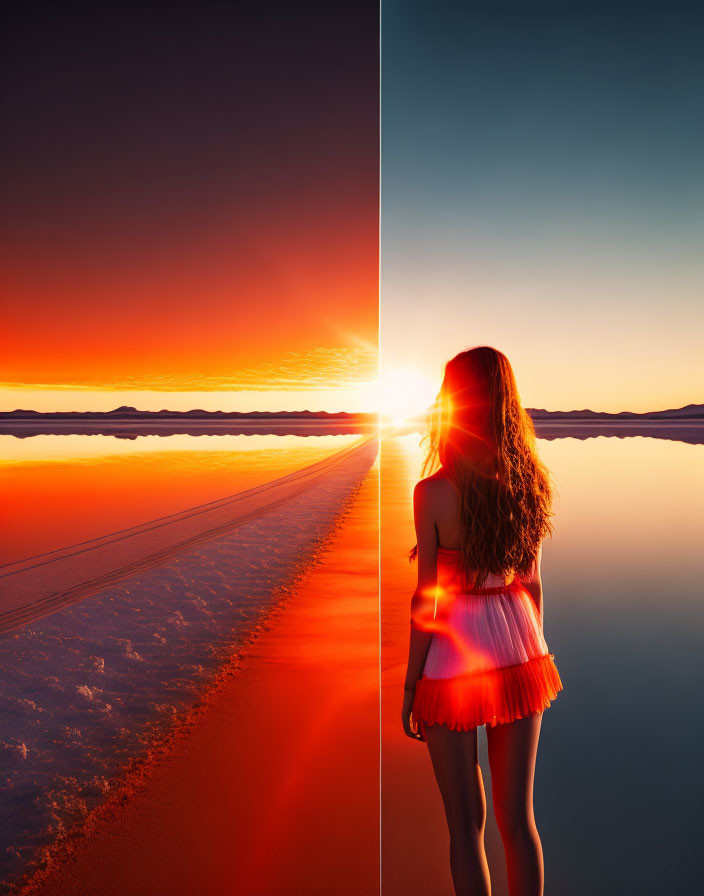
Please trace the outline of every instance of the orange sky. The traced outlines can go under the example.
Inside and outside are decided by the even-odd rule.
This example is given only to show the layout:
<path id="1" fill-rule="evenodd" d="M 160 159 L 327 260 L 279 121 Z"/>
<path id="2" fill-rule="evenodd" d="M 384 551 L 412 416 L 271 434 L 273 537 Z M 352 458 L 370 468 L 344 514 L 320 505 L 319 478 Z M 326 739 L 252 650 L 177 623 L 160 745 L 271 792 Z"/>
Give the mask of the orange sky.
<path id="1" fill-rule="evenodd" d="M 4 342 L 1 378 L 7 382 L 52 384 L 143 385 L 158 383 L 160 388 L 206 387 L 210 378 L 226 381 L 241 370 L 269 364 L 273 371 L 292 351 L 306 356 L 323 346 L 338 366 L 345 350 L 360 342 L 377 345 L 378 267 L 375 192 L 373 184 L 364 202 L 348 197 L 344 218 L 338 208 L 321 207 L 315 220 L 298 221 L 295 201 L 288 209 L 248 218 L 249 234 L 231 222 L 231 234 L 210 234 L 210 238 L 181 236 L 182 252 L 163 246 L 148 259 L 140 258 L 140 248 L 122 241 L 122 252 L 101 251 L 79 239 L 66 246 L 28 245 L 3 278 L 11 300 L 3 305 Z M 311 372 L 303 363 L 301 376 Z"/>
<path id="2" fill-rule="evenodd" d="M 78 28 L 69 9 L 48 23 L 16 13 L 9 66 L 15 90 L 7 102 L 8 135 L 1 156 L 7 182 L 6 216 L 2 223 L 2 332 L 0 382 L 8 388 L 57 387 L 64 389 L 196 391 L 230 389 L 331 389 L 369 379 L 368 353 L 378 345 L 378 9 L 367 2 L 348 10 L 279 7 L 274 17 L 252 10 L 207 5 L 195 16 L 178 9 L 165 25 L 159 16 L 142 10 L 137 30 L 130 9 L 98 15 L 84 10 Z M 159 26 L 160 42 L 144 39 L 148 26 Z M 66 407 L 57 392 L 55 407 Z"/>

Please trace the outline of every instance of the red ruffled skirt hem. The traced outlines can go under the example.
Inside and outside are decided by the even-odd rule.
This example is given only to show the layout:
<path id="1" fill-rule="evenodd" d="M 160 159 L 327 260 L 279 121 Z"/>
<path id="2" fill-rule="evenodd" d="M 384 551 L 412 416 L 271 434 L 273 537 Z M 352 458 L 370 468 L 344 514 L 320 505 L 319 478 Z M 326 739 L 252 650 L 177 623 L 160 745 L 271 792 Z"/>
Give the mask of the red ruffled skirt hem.
<path id="1" fill-rule="evenodd" d="M 554 661 L 554 654 L 547 654 L 518 664 L 446 679 L 421 678 L 417 681 L 411 718 L 418 726 L 424 738 L 427 725 L 442 724 L 453 730 L 469 730 L 485 725 L 492 727 L 541 712 L 549 706 L 562 688 L 562 683 Z"/>

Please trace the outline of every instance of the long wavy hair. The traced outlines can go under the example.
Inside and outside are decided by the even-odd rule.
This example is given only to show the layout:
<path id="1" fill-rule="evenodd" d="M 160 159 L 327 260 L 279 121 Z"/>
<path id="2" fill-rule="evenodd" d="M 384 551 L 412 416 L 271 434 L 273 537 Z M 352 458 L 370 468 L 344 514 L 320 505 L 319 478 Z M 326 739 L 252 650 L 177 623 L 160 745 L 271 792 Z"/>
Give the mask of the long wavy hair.
<path id="1" fill-rule="evenodd" d="M 446 364 L 441 389 L 428 414 L 426 433 L 420 443 L 428 442 L 421 473 L 421 479 L 441 466 L 459 494 L 459 517 L 462 528 L 460 558 L 466 580 L 481 588 L 489 574 L 503 576 L 529 574 L 542 540 L 552 532 L 551 509 L 553 490 L 550 474 L 536 454 L 533 422 L 521 404 L 513 371 L 507 357 L 495 348 L 480 346 L 459 353 Z M 411 561 L 417 554 L 417 544 L 410 553 Z"/>

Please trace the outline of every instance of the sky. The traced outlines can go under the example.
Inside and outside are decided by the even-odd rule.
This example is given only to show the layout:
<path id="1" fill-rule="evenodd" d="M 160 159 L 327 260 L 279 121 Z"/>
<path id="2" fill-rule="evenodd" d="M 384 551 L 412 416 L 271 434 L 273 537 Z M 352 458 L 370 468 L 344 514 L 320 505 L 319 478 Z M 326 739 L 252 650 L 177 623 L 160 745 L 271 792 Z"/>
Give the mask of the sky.
<path id="1" fill-rule="evenodd" d="M 441 382 L 444 361 L 472 345 L 491 344 L 505 352 L 513 364 L 524 405 L 548 409 L 659 410 L 704 401 L 703 345 L 704 317 L 704 15 L 695 4 L 657 3 L 434 2 L 383 0 L 382 11 L 381 300 L 381 371 L 414 374 L 424 401 L 431 400 Z"/>
<path id="2" fill-rule="evenodd" d="M 444 361 L 470 345 L 491 344 L 505 351 L 514 365 L 524 405 L 551 409 L 656 410 L 704 401 L 701 353 L 704 318 L 704 16 L 693 4 L 500 2 L 384 0 L 381 11 L 381 158 L 379 140 L 379 6 L 369 0 L 357 4 L 277 3 L 264 7 L 211 3 L 128 4 L 11 4 L 4 31 L 2 112 L 6 135 L 2 147 L 0 410 L 109 410 L 122 404 L 150 409 L 382 411 L 400 416 L 425 408 L 439 388 Z"/>
<path id="3" fill-rule="evenodd" d="M 2 335 L 0 381 L 5 387 L 0 409 L 98 410 L 126 404 L 148 409 L 214 406 L 226 410 L 361 410 L 378 365 L 379 14 L 376 2 L 232 4 L 206 1 L 198 4 L 12 3 L 4 17 L 2 188 Z"/>

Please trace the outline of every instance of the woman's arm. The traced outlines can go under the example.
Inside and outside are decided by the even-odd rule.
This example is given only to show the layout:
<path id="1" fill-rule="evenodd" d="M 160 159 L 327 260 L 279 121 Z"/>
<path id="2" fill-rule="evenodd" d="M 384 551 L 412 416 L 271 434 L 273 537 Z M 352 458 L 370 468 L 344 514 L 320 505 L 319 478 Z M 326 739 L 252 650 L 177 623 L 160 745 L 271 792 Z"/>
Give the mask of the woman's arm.
<path id="1" fill-rule="evenodd" d="M 417 585 L 411 599 L 411 628 L 407 671 L 404 687 L 406 691 L 413 692 L 416 682 L 421 676 L 432 637 L 432 623 L 436 611 L 437 554 L 438 538 L 430 491 L 432 487 L 430 480 L 422 480 L 416 484 L 413 495 L 414 520 L 417 540 Z"/>
<path id="2" fill-rule="evenodd" d="M 539 547 L 530 577 L 521 581 L 530 595 L 536 607 L 541 626 L 543 628 L 543 593 L 541 573 L 542 543 Z"/>

